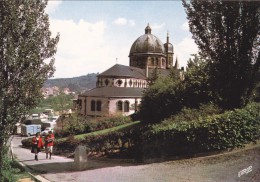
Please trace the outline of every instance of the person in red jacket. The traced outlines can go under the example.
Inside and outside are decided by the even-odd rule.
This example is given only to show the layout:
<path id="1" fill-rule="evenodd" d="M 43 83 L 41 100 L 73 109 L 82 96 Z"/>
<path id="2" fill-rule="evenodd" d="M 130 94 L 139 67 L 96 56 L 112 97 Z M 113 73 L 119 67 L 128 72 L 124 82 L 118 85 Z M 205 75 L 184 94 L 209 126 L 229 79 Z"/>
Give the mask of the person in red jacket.
<path id="1" fill-rule="evenodd" d="M 49 155 L 49 159 L 51 159 L 52 154 L 53 150 L 54 140 L 54 134 L 51 132 L 53 131 L 49 131 L 47 136 L 45 138 L 45 145 L 46 159 L 48 159 L 48 153 Z"/>
<path id="2" fill-rule="evenodd" d="M 37 132 L 35 137 L 32 138 L 32 148 L 31 152 L 35 154 L 35 160 L 39 161 L 38 160 L 38 153 L 39 153 L 41 148 L 43 148 L 44 144 L 43 146 L 43 142 L 39 132 Z"/>

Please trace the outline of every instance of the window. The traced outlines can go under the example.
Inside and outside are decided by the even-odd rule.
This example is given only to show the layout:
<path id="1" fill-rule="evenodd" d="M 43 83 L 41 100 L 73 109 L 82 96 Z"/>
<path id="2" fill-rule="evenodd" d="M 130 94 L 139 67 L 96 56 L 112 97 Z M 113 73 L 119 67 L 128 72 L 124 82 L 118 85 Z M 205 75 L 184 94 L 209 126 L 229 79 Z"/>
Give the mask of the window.
<path id="1" fill-rule="evenodd" d="M 118 101 L 117 104 L 117 111 L 122 111 L 123 110 L 122 106 L 123 107 L 122 103 L 123 105 L 122 101 Z"/>
<path id="2" fill-rule="evenodd" d="M 116 84 L 118 84 L 116 85 L 120 87 L 123 82 L 120 78 L 119 80 L 117 80 Z"/>
<path id="3" fill-rule="evenodd" d="M 101 111 L 101 105 L 102 105 L 101 101 L 97 101 L 97 111 Z"/>
<path id="4" fill-rule="evenodd" d="M 129 101 L 125 101 L 124 104 L 124 112 L 129 112 Z"/>
<path id="5" fill-rule="evenodd" d="M 95 111 L 96 109 L 96 104 L 94 100 L 92 100 L 91 103 L 91 111 Z"/>
<path id="6" fill-rule="evenodd" d="M 105 82 L 106 87 L 109 83 L 109 80 L 107 78 L 105 81 Z"/>

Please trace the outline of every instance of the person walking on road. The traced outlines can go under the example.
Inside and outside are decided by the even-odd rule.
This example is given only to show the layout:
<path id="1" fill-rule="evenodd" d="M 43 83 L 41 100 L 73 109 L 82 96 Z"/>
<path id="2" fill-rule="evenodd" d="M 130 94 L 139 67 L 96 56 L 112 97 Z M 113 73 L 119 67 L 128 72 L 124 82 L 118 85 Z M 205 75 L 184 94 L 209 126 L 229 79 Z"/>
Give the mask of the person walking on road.
<path id="1" fill-rule="evenodd" d="M 38 160 L 38 154 L 40 151 L 42 147 L 43 149 L 44 144 L 43 146 L 43 142 L 39 132 L 37 132 L 35 137 L 32 138 L 32 148 L 31 152 L 35 154 L 35 160 L 39 161 Z"/>
<path id="2" fill-rule="evenodd" d="M 46 159 L 48 159 L 48 153 L 49 155 L 49 159 L 51 159 L 52 154 L 53 150 L 54 140 L 54 134 L 51 132 L 53 131 L 49 131 L 47 136 L 45 138 L 45 145 Z"/>

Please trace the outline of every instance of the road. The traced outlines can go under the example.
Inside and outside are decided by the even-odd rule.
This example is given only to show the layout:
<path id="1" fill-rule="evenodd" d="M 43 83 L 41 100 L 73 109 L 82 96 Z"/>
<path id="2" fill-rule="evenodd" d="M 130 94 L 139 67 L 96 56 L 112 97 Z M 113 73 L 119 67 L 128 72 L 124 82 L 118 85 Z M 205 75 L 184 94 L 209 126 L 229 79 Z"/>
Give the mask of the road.
<path id="1" fill-rule="evenodd" d="M 100 161 L 98 160 L 89 160 L 87 169 L 83 171 L 76 171 L 75 168 L 73 159 L 53 155 L 53 160 L 45 159 L 45 153 L 39 153 L 39 161 L 34 161 L 34 155 L 30 153 L 30 150 L 21 147 L 21 137 L 15 136 L 12 143 L 13 148 L 13 152 L 17 160 L 21 162 L 33 170 L 35 175 L 39 174 L 46 179 L 54 182 L 58 181 L 67 182 L 133 182 L 185 182 L 191 181 L 192 182 L 202 181 L 206 182 L 227 181 L 260 181 L 260 144 L 240 150 L 212 156 L 180 160 L 176 160 L 164 162 L 148 164 L 142 164 L 124 163 L 113 160 Z M 239 178 L 238 173 L 244 169 L 248 169 L 248 173 L 242 172 Z"/>

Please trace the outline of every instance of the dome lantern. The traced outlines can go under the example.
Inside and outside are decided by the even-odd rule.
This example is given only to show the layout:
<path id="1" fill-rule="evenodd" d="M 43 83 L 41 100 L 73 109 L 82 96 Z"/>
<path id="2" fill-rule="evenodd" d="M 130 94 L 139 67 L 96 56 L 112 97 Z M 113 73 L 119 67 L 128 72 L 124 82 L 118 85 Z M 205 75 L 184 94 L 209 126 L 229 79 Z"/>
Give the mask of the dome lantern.
<path id="1" fill-rule="evenodd" d="M 151 29 L 149 25 L 149 22 L 147 26 L 145 29 L 145 34 L 151 34 Z"/>

